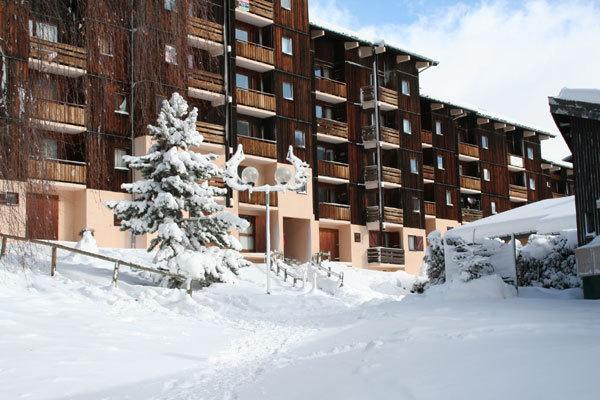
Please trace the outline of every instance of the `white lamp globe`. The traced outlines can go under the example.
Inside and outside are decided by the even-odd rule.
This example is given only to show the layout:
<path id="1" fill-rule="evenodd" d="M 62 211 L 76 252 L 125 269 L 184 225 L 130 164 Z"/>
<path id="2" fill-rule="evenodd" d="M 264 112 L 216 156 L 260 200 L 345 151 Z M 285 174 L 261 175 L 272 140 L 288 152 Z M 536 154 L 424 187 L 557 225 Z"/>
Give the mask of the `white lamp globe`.
<path id="1" fill-rule="evenodd" d="M 278 168 L 277 169 L 275 173 L 275 180 L 278 184 L 283 185 L 285 185 L 291 181 L 293 177 L 293 174 L 291 170 L 283 166 Z"/>
<path id="2" fill-rule="evenodd" d="M 256 184 L 258 180 L 259 174 L 258 170 L 254 167 L 250 166 L 251 167 L 246 167 L 242 172 L 241 178 L 242 180 L 245 184 L 256 185 Z"/>

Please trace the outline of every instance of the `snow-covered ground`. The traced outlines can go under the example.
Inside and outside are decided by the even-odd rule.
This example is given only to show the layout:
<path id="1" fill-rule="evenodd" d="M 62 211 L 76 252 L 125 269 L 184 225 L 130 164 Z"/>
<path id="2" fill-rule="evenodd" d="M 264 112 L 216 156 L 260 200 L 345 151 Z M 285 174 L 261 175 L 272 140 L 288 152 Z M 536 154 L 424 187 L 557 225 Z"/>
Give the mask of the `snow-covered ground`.
<path id="1" fill-rule="evenodd" d="M 330 282 L 325 291 L 293 287 L 275 278 L 272 296 L 264 295 L 264 269 L 256 266 L 245 269 L 236 283 L 214 285 L 189 297 L 183 291 L 154 287 L 146 275 L 122 271 L 118 288 L 110 287 L 111 265 L 82 258 L 59 257 L 57 277 L 49 277 L 49 253 L 38 248 L 17 258 L 14 247 L 0 266 L 0 399 L 463 399 L 597 399 L 596 382 L 600 352 L 600 301 L 582 301 L 577 290 L 561 292 L 521 287 L 517 298 L 513 290 L 492 277 L 464 284 L 447 284 L 420 295 L 407 294 L 400 286 L 408 280 L 404 273 L 390 274 L 346 269 L 343 289 Z M 100 251 L 148 263 L 149 256 L 140 250 Z"/>

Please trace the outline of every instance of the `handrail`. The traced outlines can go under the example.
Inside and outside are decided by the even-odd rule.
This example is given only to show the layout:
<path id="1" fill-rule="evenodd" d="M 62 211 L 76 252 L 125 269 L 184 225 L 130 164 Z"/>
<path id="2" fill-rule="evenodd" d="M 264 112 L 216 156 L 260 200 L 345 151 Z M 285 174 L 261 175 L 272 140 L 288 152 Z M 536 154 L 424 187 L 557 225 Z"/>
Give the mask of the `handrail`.
<path id="1" fill-rule="evenodd" d="M 344 276 L 343 272 L 337 272 L 333 271 L 331 267 L 325 268 L 322 264 L 324 258 L 326 257 L 327 260 L 330 261 L 331 256 L 330 252 L 320 252 L 315 253 L 311 259 L 311 264 L 318 270 L 320 270 L 326 273 L 328 278 L 329 277 L 333 276 L 338 278 L 340 283 L 339 287 L 342 287 L 344 282 Z"/>
<path id="2" fill-rule="evenodd" d="M 29 157 L 32 159 L 38 161 L 52 161 L 66 164 L 75 165 L 79 165 L 83 166 L 87 165 L 87 163 L 83 161 L 79 161 L 62 159 L 49 157 L 35 158 L 37 157 Z"/>

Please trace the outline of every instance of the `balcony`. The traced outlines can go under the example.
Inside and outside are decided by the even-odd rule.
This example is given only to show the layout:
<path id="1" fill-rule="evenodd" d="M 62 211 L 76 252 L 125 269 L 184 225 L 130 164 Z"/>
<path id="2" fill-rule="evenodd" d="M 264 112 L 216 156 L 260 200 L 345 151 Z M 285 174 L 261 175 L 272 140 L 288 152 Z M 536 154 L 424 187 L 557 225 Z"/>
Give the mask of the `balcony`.
<path id="1" fill-rule="evenodd" d="M 558 193 L 556 192 L 552 192 L 551 195 L 553 199 L 560 198 L 566 197 L 565 196 L 565 194 Z"/>
<path id="2" fill-rule="evenodd" d="M 33 103 L 31 121 L 32 125 L 42 129 L 61 133 L 72 134 L 82 133 L 86 131 L 86 127 L 85 106 L 73 104 L 64 103 L 52 100 L 34 99 Z"/>
<path id="3" fill-rule="evenodd" d="M 274 69 L 274 49 L 254 43 L 237 40 L 236 43 L 236 66 L 259 72 L 266 72 Z"/>
<path id="4" fill-rule="evenodd" d="M 525 171 L 524 162 L 524 161 L 523 157 L 519 156 L 518 155 L 508 154 L 507 158 L 508 168 L 510 171 L 519 172 Z"/>
<path id="5" fill-rule="evenodd" d="M 475 161 L 479 160 L 479 147 L 476 145 L 460 142 L 458 146 L 459 152 L 459 160 L 464 161 Z"/>
<path id="6" fill-rule="evenodd" d="M 398 109 L 398 93 L 394 90 L 379 86 L 378 92 L 379 96 L 379 107 L 381 111 L 392 111 Z M 364 109 L 371 109 L 375 107 L 375 95 L 374 86 L 366 86 L 361 88 L 361 102 Z"/>
<path id="7" fill-rule="evenodd" d="M 251 205 L 256 206 L 266 206 L 266 198 L 264 192 L 256 192 L 250 193 L 246 191 L 239 192 L 239 203 Z M 271 192 L 269 201 L 271 207 L 278 207 L 278 197 L 276 192 Z"/>
<path id="8" fill-rule="evenodd" d="M 211 55 L 216 56 L 223 54 L 224 50 L 224 44 L 223 27 L 221 24 L 211 21 L 196 17 L 189 17 L 188 22 L 188 31 L 187 40 L 189 45 L 193 47 L 208 51 Z"/>
<path id="9" fill-rule="evenodd" d="M 392 128 L 386 127 L 380 127 L 380 145 L 382 149 L 399 149 L 400 145 L 400 140 L 398 131 Z M 361 129 L 363 144 L 365 149 L 371 149 L 377 147 L 376 132 L 375 126 L 366 126 Z"/>
<path id="10" fill-rule="evenodd" d="M 509 193 L 510 201 L 515 202 L 527 202 L 528 196 L 526 187 L 518 185 L 510 184 L 509 187 Z"/>
<path id="11" fill-rule="evenodd" d="M 236 90 L 237 104 L 237 112 L 243 114 L 259 118 L 269 118 L 275 116 L 275 95 L 254 90 L 237 88 Z"/>
<path id="12" fill-rule="evenodd" d="M 224 87 L 224 81 L 222 75 L 208 71 L 198 70 L 192 70 L 188 76 L 188 95 L 195 98 L 210 101 L 213 106 L 219 106 L 225 104 Z"/>
<path id="13" fill-rule="evenodd" d="M 337 162 L 325 160 L 318 160 L 318 181 L 320 182 L 334 184 L 344 184 L 349 182 L 349 168 L 348 164 L 344 163 Z"/>
<path id="14" fill-rule="evenodd" d="M 429 183 L 433 183 L 435 180 L 435 170 L 433 166 L 429 165 L 423 165 L 423 176 L 424 182 Z"/>
<path id="15" fill-rule="evenodd" d="M 209 123 L 207 122 L 197 121 L 196 126 L 198 131 L 204 138 L 204 143 L 209 143 L 221 145 L 225 145 L 224 126 L 222 125 Z"/>
<path id="16" fill-rule="evenodd" d="M 390 207 L 384 207 L 383 212 L 383 229 L 387 231 L 393 230 L 395 228 L 401 228 L 403 224 L 403 210 L 401 209 Z M 367 207 L 366 212 L 367 228 L 370 230 L 379 230 L 380 226 L 379 222 L 380 220 L 380 214 L 379 206 L 370 206 L 372 207 Z"/>
<path id="17" fill-rule="evenodd" d="M 421 133 L 421 137 L 422 147 L 425 148 L 429 148 L 433 147 L 433 136 L 431 131 L 426 130 L 422 130 Z"/>
<path id="18" fill-rule="evenodd" d="M 319 219 L 325 219 L 341 221 L 350 221 L 350 206 L 348 205 L 333 203 L 319 202 Z"/>
<path id="19" fill-rule="evenodd" d="M 381 186 L 384 188 L 401 188 L 401 172 L 399 169 L 391 167 L 383 166 L 381 172 Z M 378 165 L 370 165 L 365 167 L 364 173 L 364 177 L 365 185 L 367 189 L 374 189 L 378 188 Z"/>
<path id="20" fill-rule="evenodd" d="M 28 177 L 31 179 L 36 179 L 52 181 L 85 185 L 86 183 L 86 163 L 66 160 L 44 159 L 45 160 L 30 159 L 28 162 Z"/>
<path id="21" fill-rule="evenodd" d="M 462 222 L 465 223 L 473 222 L 483 218 L 483 212 L 480 210 L 464 208 L 461 210 L 462 218 Z"/>
<path id="22" fill-rule="evenodd" d="M 465 193 L 474 194 L 481 193 L 481 182 L 480 178 L 462 175 L 460 177 L 460 189 L 461 193 Z"/>
<path id="23" fill-rule="evenodd" d="M 275 159 L 277 158 L 277 145 L 276 141 L 269 140 L 250 137 L 246 136 L 238 135 L 238 143 L 243 145 L 243 150 L 246 155 L 260 157 L 260 158 Z"/>
<path id="24" fill-rule="evenodd" d="M 348 141 L 348 128 L 347 123 L 323 118 L 317 118 L 317 138 L 319 141 L 333 143 L 343 143 Z"/>
<path id="25" fill-rule="evenodd" d="M 327 78 L 321 77 L 316 77 L 316 99 L 322 101 L 327 102 L 333 104 L 337 104 L 345 102 L 347 98 L 347 94 L 346 83 Z"/>
<path id="26" fill-rule="evenodd" d="M 436 204 L 435 202 L 425 201 L 424 204 L 425 213 L 426 217 L 431 216 L 435 217 L 436 215 Z"/>
<path id="27" fill-rule="evenodd" d="M 396 248 L 372 247 L 367 250 L 367 258 L 369 264 L 379 264 L 382 268 L 388 267 L 397 268 L 401 268 L 405 263 L 405 259 L 404 250 Z"/>
<path id="28" fill-rule="evenodd" d="M 271 1 L 263 0 L 237 0 L 235 12 L 236 19 L 258 27 L 264 27 L 273 24 L 273 4 Z"/>
<path id="29" fill-rule="evenodd" d="M 30 68 L 46 73 L 50 73 L 70 77 L 78 77 L 87 73 L 87 55 L 85 49 L 67 44 L 49 41 L 32 36 L 29 36 L 30 44 L 29 48 L 30 52 L 28 62 Z"/>

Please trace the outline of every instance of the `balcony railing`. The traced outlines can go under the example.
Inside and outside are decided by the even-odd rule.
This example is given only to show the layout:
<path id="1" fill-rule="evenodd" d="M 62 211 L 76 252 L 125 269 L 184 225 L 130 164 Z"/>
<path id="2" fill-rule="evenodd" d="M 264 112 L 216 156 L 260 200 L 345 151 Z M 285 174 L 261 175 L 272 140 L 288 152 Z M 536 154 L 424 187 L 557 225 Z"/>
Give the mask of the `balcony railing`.
<path id="1" fill-rule="evenodd" d="M 319 205 L 319 217 L 322 219 L 329 219 L 345 221 L 350 221 L 350 206 L 342 204 L 321 202 Z"/>
<path id="2" fill-rule="evenodd" d="M 367 250 L 368 263 L 382 264 L 405 265 L 405 259 L 404 250 L 396 248 L 372 247 Z"/>
<path id="3" fill-rule="evenodd" d="M 243 57 L 255 61 L 270 65 L 274 65 L 274 49 L 254 43 L 237 40 L 236 43 L 236 55 L 239 57 Z"/>
<path id="4" fill-rule="evenodd" d="M 435 170 L 433 166 L 429 165 L 423 165 L 423 177 L 424 179 L 434 181 L 435 179 Z"/>
<path id="5" fill-rule="evenodd" d="M 399 136 L 399 132 L 393 128 L 385 127 L 380 127 L 380 140 L 383 142 L 390 143 L 394 145 L 399 145 L 400 141 Z M 364 142 L 376 141 L 376 135 L 375 126 L 366 126 L 361 129 L 362 134 L 362 138 Z"/>
<path id="6" fill-rule="evenodd" d="M 317 118 L 317 132 L 325 135 L 334 136 L 346 139 L 348 138 L 348 128 L 347 123 L 323 118 Z"/>
<path id="7" fill-rule="evenodd" d="M 525 168 L 524 167 L 524 161 L 523 157 L 517 155 L 509 154 L 508 155 L 508 164 L 509 166 L 521 169 Z"/>
<path id="8" fill-rule="evenodd" d="M 382 182 L 387 182 L 397 184 L 401 184 L 401 171 L 395 168 L 384 166 L 382 168 Z M 365 167 L 364 176 L 365 182 L 377 181 L 378 177 L 378 165 L 370 165 Z"/>
<path id="9" fill-rule="evenodd" d="M 388 223 L 399 224 L 403 224 L 403 210 L 401 209 L 390 207 L 384 207 L 383 212 L 383 222 Z M 380 218 L 379 212 L 379 206 L 373 206 L 367 207 L 366 214 L 367 222 L 379 222 Z"/>
<path id="10" fill-rule="evenodd" d="M 86 163 L 66 160 L 43 159 L 45 160 L 30 159 L 28 162 L 28 178 L 79 184 L 86 184 Z"/>
<path id="11" fill-rule="evenodd" d="M 483 212 L 480 210 L 463 208 L 461 211 L 462 217 L 462 221 L 465 222 L 472 222 L 480 219 L 483 218 Z"/>
<path id="12" fill-rule="evenodd" d="M 199 37 L 206 40 L 219 43 L 223 43 L 223 27 L 221 24 L 211 21 L 196 17 L 188 17 L 188 34 L 194 36 Z"/>
<path id="13" fill-rule="evenodd" d="M 273 3 L 269 1 L 263 0 L 237 0 L 237 9 L 248 12 L 265 18 L 271 20 L 273 19 Z"/>
<path id="14" fill-rule="evenodd" d="M 236 88 L 237 103 L 245 106 L 257 108 L 272 112 L 275 112 L 275 96 L 271 94 L 249 89 Z"/>
<path id="15" fill-rule="evenodd" d="M 250 137 L 246 136 L 238 135 L 238 143 L 243 145 L 243 149 L 245 154 L 268 158 L 277 159 L 277 145 L 276 141 L 269 140 Z"/>
<path id="16" fill-rule="evenodd" d="M 327 78 L 321 77 L 316 77 L 316 90 L 320 92 L 326 93 L 331 95 L 343 98 L 347 98 L 347 92 L 346 83 Z"/>
<path id="17" fill-rule="evenodd" d="M 318 171 L 319 175 L 324 176 L 347 180 L 349 179 L 349 168 L 348 164 L 344 163 L 337 162 L 325 160 L 318 160 Z"/>
<path id="18" fill-rule="evenodd" d="M 59 101 L 36 99 L 33 103 L 33 117 L 40 120 L 72 125 L 85 126 L 86 122 L 85 113 L 85 106 L 58 102 Z"/>
<path id="19" fill-rule="evenodd" d="M 565 197 L 565 194 L 557 193 L 558 192 L 552 192 L 551 194 L 553 199 L 554 198 L 561 198 Z"/>
<path id="20" fill-rule="evenodd" d="M 436 203 L 434 202 L 425 201 L 424 204 L 425 214 L 427 215 L 431 215 L 435 216 L 436 214 Z"/>
<path id="21" fill-rule="evenodd" d="M 478 146 L 462 142 L 460 142 L 459 145 L 459 154 L 462 155 L 474 158 L 479 159 L 479 148 Z"/>
<path id="22" fill-rule="evenodd" d="M 224 125 L 214 124 L 210 123 L 201 121 L 197 121 L 196 125 L 199 133 L 204 137 L 204 141 L 210 143 L 219 144 L 221 145 L 225 143 L 224 130 Z"/>
<path id="23" fill-rule="evenodd" d="M 509 186 L 509 196 L 512 197 L 523 199 L 527 200 L 527 188 L 523 186 L 511 184 Z"/>
<path id="24" fill-rule="evenodd" d="M 38 61 L 42 63 L 55 64 L 78 69 L 84 72 L 87 68 L 86 53 L 86 49 L 67 44 L 49 41 L 32 36 L 30 36 L 30 58 Z M 42 70 L 44 70 L 42 65 Z"/>
<path id="25" fill-rule="evenodd" d="M 224 81 L 223 76 L 217 73 L 201 70 L 192 70 L 189 74 L 189 80 L 188 82 L 189 86 L 197 89 L 204 90 L 221 94 L 224 93 Z"/>
<path id="26" fill-rule="evenodd" d="M 254 192 L 250 194 L 248 191 L 239 192 L 239 201 L 240 203 L 256 205 L 266 205 L 266 198 L 264 192 Z M 278 197 L 276 192 L 272 192 L 270 195 L 270 206 L 274 207 L 278 206 Z"/>
<path id="27" fill-rule="evenodd" d="M 462 175 L 460 177 L 460 187 L 465 189 L 472 190 L 481 191 L 481 182 L 480 178 Z"/>
<path id="28" fill-rule="evenodd" d="M 384 88 L 386 87 L 379 86 L 378 92 L 379 96 L 379 101 L 386 103 L 394 107 L 398 107 L 398 95 L 396 91 L 392 89 Z M 374 86 L 366 86 L 361 88 L 362 100 L 364 102 L 370 102 L 375 100 Z"/>
<path id="29" fill-rule="evenodd" d="M 422 143 L 430 145 L 434 144 L 433 143 L 433 136 L 431 131 L 426 130 L 422 130 L 421 133 L 421 139 Z"/>

